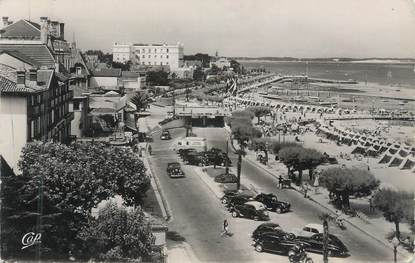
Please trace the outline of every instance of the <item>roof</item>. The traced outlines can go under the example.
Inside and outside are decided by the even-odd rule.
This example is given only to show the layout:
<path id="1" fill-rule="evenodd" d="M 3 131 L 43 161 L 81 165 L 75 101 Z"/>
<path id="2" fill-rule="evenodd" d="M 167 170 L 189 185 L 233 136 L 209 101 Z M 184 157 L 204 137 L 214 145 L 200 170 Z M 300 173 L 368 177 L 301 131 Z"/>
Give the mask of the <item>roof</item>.
<path id="1" fill-rule="evenodd" d="M 36 67 L 38 67 L 40 66 L 38 62 L 29 57 L 22 53 L 16 50 L 4 50 L 0 52 L 0 54 L 7 54 L 21 61 Z"/>
<path id="2" fill-rule="evenodd" d="M 140 77 L 140 73 L 139 72 L 127 71 L 122 71 L 122 77 L 125 78 L 136 78 Z"/>
<path id="3" fill-rule="evenodd" d="M 77 97 L 84 97 L 83 93 L 90 93 L 90 92 L 87 88 L 79 87 L 81 86 L 72 85 L 74 86 L 70 86 L 70 90 L 74 91 L 73 92 L 73 96 L 74 98 Z"/>
<path id="4" fill-rule="evenodd" d="M 111 108 L 97 108 L 93 109 L 90 113 L 93 115 L 99 115 L 108 114 L 112 114 L 116 113 L 116 110 Z"/>
<path id="5" fill-rule="evenodd" d="M 18 85 L 16 81 L 16 77 L 14 74 L 13 79 L 10 79 L 0 75 L 0 91 L 3 93 L 11 93 L 15 94 L 24 95 L 30 93 L 34 93 L 46 90 L 49 88 L 51 78 L 54 72 L 53 70 L 39 70 L 37 73 L 37 83 L 32 83 L 27 80 L 26 85 Z M 39 85 L 39 82 L 43 82 L 43 85 Z M 28 73 L 25 77 L 28 78 Z"/>
<path id="6" fill-rule="evenodd" d="M 93 71 L 93 75 L 96 77 L 120 77 L 121 75 L 121 69 L 109 68 L 99 68 L 101 69 L 96 69 Z"/>
<path id="7" fill-rule="evenodd" d="M 307 227 L 317 229 L 321 234 L 324 230 L 324 229 L 322 225 L 321 224 L 317 224 L 311 223 L 312 224 L 308 224 L 303 227 Z"/>
<path id="8" fill-rule="evenodd" d="M 254 208 L 258 210 L 262 209 L 266 209 L 264 204 L 261 203 L 257 201 L 249 201 L 244 204 L 255 206 L 253 207 L 256 207 Z"/>
<path id="9" fill-rule="evenodd" d="M 13 51 L 13 54 L 21 54 L 27 58 L 37 62 L 39 66 L 45 66 L 49 68 L 54 68 L 55 64 L 55 61 L 50 51 L 46 45 L 42 44 L 0 44 L 0 52 L 9 51 Z"/>
<path id="10" fill-rule="evenodd" d="M 22 19 L 2 29 L 5 31 L 1 36 L 3 38 L 15 38 L 34 39 L 39 39 L 40 37 L 40 25 L 36 23 L 26 20 Z"/>

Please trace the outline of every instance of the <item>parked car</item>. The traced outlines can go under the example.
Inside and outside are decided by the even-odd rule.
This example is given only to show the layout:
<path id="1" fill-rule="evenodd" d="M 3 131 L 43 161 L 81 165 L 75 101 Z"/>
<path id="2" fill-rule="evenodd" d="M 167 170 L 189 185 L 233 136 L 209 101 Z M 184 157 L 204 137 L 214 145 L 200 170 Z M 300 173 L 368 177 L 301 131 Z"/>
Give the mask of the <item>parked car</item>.
<path id="1" fill-rule="evenodd" d="M 293 236 L 288 234 L 289 233 L 284 234 L 279 232 L 271 233 L 265 233 L 258 238 L 259 239 L 254 240 L 253 246 L 257 252 L 264 252 L 262 251 L 272 252 L 285 255 L 288 255 L 288 252 L 296 245 L 300 242 L 293 238 Z"/>
<path id="2" fill-rule="evenodd" d="M 171 178 L 175 178 L 184 177 L 184 173 L 181 168 L 180 163 L 176 162 L 169 162 L 167 166 L 167 173 Z"/>
<path id="3" fill-rule="evenodd" d="M 268 210 L 274 211 L 278 213 L 282 213 L 287 212 L 289 211 L 291 206 L 290 203 L 283 201 L 279 201 L 276 195 L 271 193 L 268 194 L 260 193 L 253 199 L 264 204 Z"/>
<path id="4" fill-rule="evenodd" d="M 197 152 L 190 152 L 184 156 L 183 161 L 188 164 L 191 165 L 204 166 L 208 165 L 208 161 L 207 160 L 204 156 Z"/>
<path id="5" fill-rule="evenodd" d="M 228 174 L 224 173 L 226 174 L 222 174 L 215 176 L 214 181 L 218 183 L 236 183 L 238 180 L 237 176 L 233 174 Z"/>
<path id="6" fill-rule="evenodd" d="M 236 205 L 241 205 L 249 201 L 251 201 L 253 200 L 253 196 L 251 195 L 241 194 L 237 194 L 229 199 L 228 203 L 226 205 L 229 211 Z"/>
<path id="7" fill-rule="evenodd" d="M 203 153 L 208 160 L 210 165 L 225 166 L 226 166 L 226 161 L 228 161 L 228 165 L 230 166 L 232 165 L 232 161 L 230 159 L 226 154 L 227 153 L 222 152 L 222 150 L 217 148 L 211 148 L 210 150 L 203 152 Z"/>
<path id="8" fill-rule="evenodd" d="M 163 140 L 170 140 L 171 138 L 170 132 L 168 130 L 164 130 L 161 132 L 160 139 Z"/>
<path id="9" fill-rule="evenodd" d="M 182 149 L 178 150 L 178 155 L 179 153 L 180 158 L 184 159 L 188 153 L 189 154 L 191 152 L 197 153 L 195 152 L 197 152 L 196 149 L 190 148 L 188 149 Z"/>
<path id="10" fill-rule="evenodd" d="M 253 232 L 251 236 L 254 240 L 257 239 L 265 233 L 276 232 L 281 233 L 285 233 L 282 229 L 279 224 L 270 222 L 266 222 L 268 223 L 263 223 L 258 226 Z"/>
<path id="11" fill-rule="evenodd" d="M 243 217 L 252 219 L 257 220 L 265 220 L 265 221 L 270 219 L 269 216 L 268 212 L 263 204 L 259 202 L 255 201 L 249 201 L 243 204 L 237 204 L 232 207 L 230 211 L 232 215 L 232 217 Z"/>
<path id="12" fill-rule="evenodd" d="M 320 234 L 324 232 L 324 229 L 322 225 L 320 224 L 307 224 L 300 230 L 293 230 L 292 232 L 295 236 L 300 237 L 310 237 L 314 235 L 315 234 Z"/>
<path id="13" fill-rule="evenodd" d="M 309 237 L 297 237 L 296 240 L 297 240 L 304 243 L 305 245 L 305 250 L 310 252 L 323 253 L 323 249 L 324 237 L 323 233 L 318 233 L 320 234 L 315 234 Z M 347 248 L 344 244 L 337 236 L 330 234 L 329 233 L 328 240 L 328 255 L 331 256 L 342 256 L 340 257 L 348 256 L 348 252 L 349 252 Z"/>
<path id="14" fill-rule="evenodd" d="M 221 199 L 221 202 L 224 204 L 226 204 L 234 197 L 238 195 L 248 196 L 246 197 L 251 198 L 254 197 L 251 194 L 243 192 L 239 192 L 234 190 L 226 190 L 224 191 L 224 195 Z"/>

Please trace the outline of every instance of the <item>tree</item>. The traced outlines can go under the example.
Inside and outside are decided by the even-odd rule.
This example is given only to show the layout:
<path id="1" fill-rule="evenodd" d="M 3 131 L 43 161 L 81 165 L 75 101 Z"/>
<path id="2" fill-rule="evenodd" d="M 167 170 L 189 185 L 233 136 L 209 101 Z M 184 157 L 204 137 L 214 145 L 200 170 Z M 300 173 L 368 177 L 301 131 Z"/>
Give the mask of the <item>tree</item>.
<path id="1" fill-rule="evenodd" d="M 291 175 L 291 170 L 298 166 L 300 152 L 304 149 L 300 146 L 294 146 L 292 147 L 286 147 L 281 149 L 278 154 L 279 156 L 280 161 L 287 167 L 288 171 L 288 175 Z"/>
<path id="2" fill-rule="evenodd" d="M 268 107 L 260 106 L 256 106 L 254 107 L 250 107 L 246 110 L 253 112 L 256 118 L 257 116 L 258 120 L 258 124 L 259 124 L 261 116 L 265 116 L 271 113 L 270 109 Z"/>
<path id="3" fill-rule="evenodd" d="M 400 190 L 397 191 L 392 189 L 384 188 L 376 192 L 373 197 L 373 205 L 381 211 L 382 211 L 384 216 L 386 220 L 395 224 L 396 231 L 396 235 L 399 240 L 400 234 L 399 224 L 405 220 L 407 220 L 412 223 L 414 216 L 414 196 L 413 192 L 409 192 Z"/>
<path id="4" fill-rule="evenodd" d="M 233 59 L 231 60 L 230 61 L 230 67 L 233 68 L 233 71 L 238 74 L 242 73 L 241 71 L 241 67 L 240 63 Z"/>
<path id="5" fill-rule="evenodd" d="M 146 109 L 149 102 L 149 97 L 147 93 L 145 92 L 137 92 L 130 100 L 136 107 L 138 109 L 136 109 L 139 113 L 142 109 Z"/>
<path id="6" fill-rule="evenodd" d="M 114 68 L 119 68 L 123 71 L 130 71 L 131 65 L 132 65 L 131 61 L 127 61 L 126 63 L 115 62 L 113 61 L 111 65 L 113 69 Z"/>
<path id="7" fill-rule="evenodd" d="M 145 217 L 143 211 L 139 208 L 128 210 L 124 207 L 118 207 L 115 203 L 111 202 L 99 210 L 98 219 L 91 218 L 90 223 L 81 230 L 78 236 L 84 243 L 83 254 L 89 255 L 96 259 L 106 261 L 115 262 L 133 260 L 137 260 L 144 257 L 145 258 L 151 254 L 151 246 L 154 242 L 154 237 L 151 232 L 149 221 Z"/>
<path id="8" fill-rule="evenodd" d="M 23 148 L 19 168 L 22 172 L 21 176 L 4 181 L 5 190 L 2 194 L 3 205 L 7 208 L 7 212 L 2 214 L 2 222 L 9 227 L 1 239 L 7 246 L 7 256 L 20 258 L 31 252 L 31 248 L 22 253 L 20 240 L 25 233 L 42 231 L 42 259 L 51 258 L 59 258 L 67 259 L 68 252 L 73 244 L 80 245 L 76 239 L 76 235 L 82 227 L 86 225 L 92 208 L 102 201 L 119 194 L 127 205 L 139 206 L 143 197 L 150 186 L 150 181 L 143 163 L 130 149 L 111 147 L 101 143 L 78 143 L 68 146 L 62 144 L 34 142 L 28 144 Z"/>
<path id="9" fill-rule="evenodd" d="M 203 70 L 201 67 L 197 67 L 193 72 L 193 79 L 199 81 L 203 81 L 205 78 Z"/>
<path id="10" fill-rule="evenodd" d="M 343 207 L 350 208 L 349 198 L 351 194 L 352 195 L 366 196 L 370 195 L 372 191 L 378 187 L 380 183 L 370 172 L 365 169 L 349 168 L 340 168 L 337 167 L 333 168 L 329 168 L 323 171 L 320 179 L 320 183 L 325 186 L 328 190 L 336 195 L 337 199 L 341 201 Z"/>
<path id="11" fill-rule="evenodd" d="M 157 86 L 166 86 L 169 84 L 168 75 L 170 75 L 166 72 L 162 70 L 158 70 L 160 71 L 148 71 L 147 74 L 147 81 L 150 85 Z"/>

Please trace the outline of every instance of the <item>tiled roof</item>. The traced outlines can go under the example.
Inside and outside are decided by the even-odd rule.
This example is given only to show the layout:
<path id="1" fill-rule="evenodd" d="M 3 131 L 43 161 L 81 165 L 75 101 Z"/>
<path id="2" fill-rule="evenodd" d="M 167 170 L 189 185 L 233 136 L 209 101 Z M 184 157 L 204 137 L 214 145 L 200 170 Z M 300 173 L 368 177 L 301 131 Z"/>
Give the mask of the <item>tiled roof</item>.
<path id="1" fill-rule="evenodd" d="M 16 51 L 31 59 L 35 61 L 41 66 L 45 66 L 49 68 L 54 68 L 55 64 L 54 59 L 50 51 L 46 45 L 40 44 L 0 44 L 0 53 L 4 51 Z"/>
<path id="2" fill-rule="evenodd" d="M 13 57 L 14 57 L 26 63 L 36 67 L 39 67 L 40 65 L 38 62 L 27 56 L 18 51 L 14 50 L 2 50 L 4 51 L 0 51 L 0 54 L 6 53 Z"/>
<path id="3" fill-rule="evenodd" d="M 131 71 L 122 71 L 122 77 L 125 78 L 136 78 L 140 77 L 140 73 Z"/>
<path id="4" fill-rule="evenodd" d="M 17 83 L 10 80 L 2 76 L 0 76 L 0 92 L 3 93 L 18 93 L 22 94 L 35 92 L 36 90 L 33 89 L 25 86 L 23 85 L 17 85 Z"/>
<path id="5" fill-rule="evenodd" d="M 40 26 L 36 23 L 25 20 L 20 20 L 16 22 L 2 29 L 6 31 L 0 36 L 3 38 L 21 38 L 32 39 L 36 39 L 40 38 Z"/>
<path id="6" fill-rule="evenodd" d="M 24 94 L 47 90 L 50 85 L 50 81 L 54 72 L 53 70 L 37 70 L 37 82 L 33 83 L 29 81 L 29 75 L 30 74 L 26 73 L 26 85 L 18 85 L 16 82 L 16 76 L 15 74 L 7 78 L 3 76 L 0 71 L 0 93 L 10 93 L 19 94 L 23 95 Z"/>
<path id="7" fill-rule="evenodd" d="M 121 75 L 121 69 L 117 69 L 113 68 L 105 69 L 101 68 L 103 69 L 96 69 L 93 71 L 93 75 L 97 77 L 120 77 Z"/>

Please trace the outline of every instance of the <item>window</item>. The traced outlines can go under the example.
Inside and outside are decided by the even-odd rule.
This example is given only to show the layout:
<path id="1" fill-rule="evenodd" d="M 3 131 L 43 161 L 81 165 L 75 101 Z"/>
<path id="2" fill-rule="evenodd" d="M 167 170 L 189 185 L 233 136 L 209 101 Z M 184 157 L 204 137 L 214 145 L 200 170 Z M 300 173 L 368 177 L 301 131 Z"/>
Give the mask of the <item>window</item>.
<path id="1" fill-rule="evenodd" d="M 169 55 L 166 55 L 167 60 L 169 57 Z"/>
<path id="2" fill-rule="evenodd" d="M 31 123 L 30 132 L 30 138 L 33 138 L 34 136 L 34 131 L 35 123 L 32 119 Z"/>
<path id="3" fill-rule="evenodd" d="M 82 68 L 80 67 L 76 67 L 76 73 L 77 75 L 81 75 L 82 73 Z"/>
<path id="4" fill-rule="evenodd" d="M 79 101 L 74 101 L 73 104 L 73 110 L 75 111 L 76 110 L 80 110 L 80 105 Z"/>
<path id="5" fill-rule="evenodd" d="M 159 56 L 162 58 L 163 58 L 163 55 Z"/>
<path id="6" fill-rule="evenodd" d="M 157 51 L 158 50 L 154 49 L 154 53 L 157 53 Z"/>
<path id="7" fill-rule="evenodd" d="M 142 49 L 142 53 L 145 53 L 145 49 Z"/>
<path id="8" fill-rule="evenodd" d="M 163 64 L 163 62 L 160 62 L 161 67 Z"/>
<path id="9" fill-rule="evenodd" d="M 151 55 L 148 55 L 148 58 L 151 58 Z"/>
<path id="10" fill-rule="evenodd" d="M 142 58 L 145 58 L 145 55 L 142 55 Z"/>
<path id="11" fill-rule="evenodd" d="M 166 51 L 168 54 L 169 50 L 169 49 L 167 49 Z"/>
<path id="12" fill-rule="evenodd" d="M 154 58 L 157 58 L 157 55 L 155 55 Z"/>

